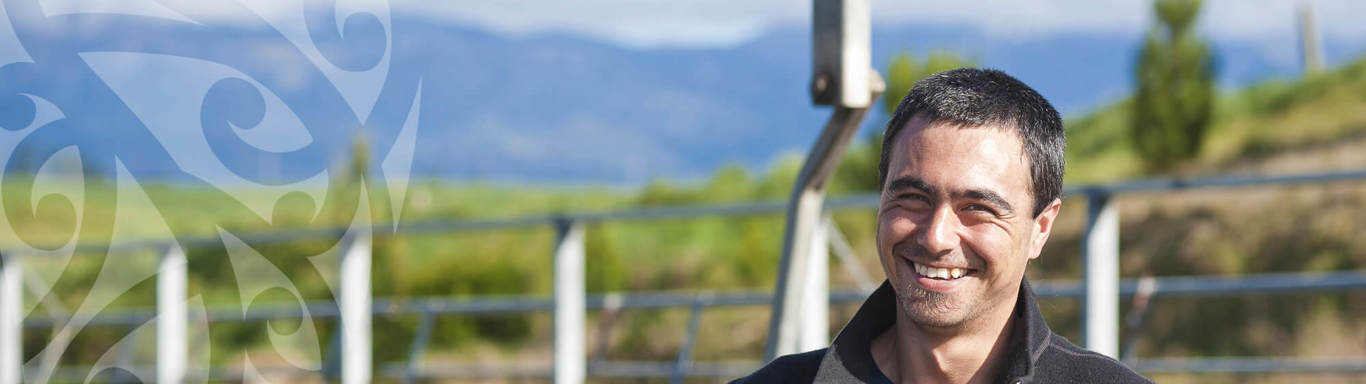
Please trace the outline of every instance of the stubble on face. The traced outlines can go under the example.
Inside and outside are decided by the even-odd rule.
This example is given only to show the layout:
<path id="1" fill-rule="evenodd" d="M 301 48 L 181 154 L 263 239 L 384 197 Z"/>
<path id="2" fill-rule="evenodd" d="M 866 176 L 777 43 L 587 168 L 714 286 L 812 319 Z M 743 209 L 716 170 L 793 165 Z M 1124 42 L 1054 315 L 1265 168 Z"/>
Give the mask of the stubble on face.
<path id="1" fill-rule="evenodd" d="M 898 304 L 904 314 L 917 324 L 933 328 L 956 328 L 961 326 L 967 321 L 978 316 L 984 305 L 971 295 L 958 295 L 928 290 L 914 284 L 914 277 L 900 279 L 900 286 L 893 286 Z M 900 244 L 892 250 L 901 260 L 925 260 L 934 258 L 925 248 L 916 244 Z M 985 273 L 984 266 L 979 265 L 974 267 Z"/>
<path id="2" fill-rule="evenodd" d="M 946 328 L 956 326 L 960 322 L 948 317 L 953 314 L 960 312 L 957 306 L 950 301 L 949 296 L 943 293 L 926 290 L 906 282 L 904 287 L 897 289 L 897 300 L 903 311 L 917 324 L 938 328 Z"/>

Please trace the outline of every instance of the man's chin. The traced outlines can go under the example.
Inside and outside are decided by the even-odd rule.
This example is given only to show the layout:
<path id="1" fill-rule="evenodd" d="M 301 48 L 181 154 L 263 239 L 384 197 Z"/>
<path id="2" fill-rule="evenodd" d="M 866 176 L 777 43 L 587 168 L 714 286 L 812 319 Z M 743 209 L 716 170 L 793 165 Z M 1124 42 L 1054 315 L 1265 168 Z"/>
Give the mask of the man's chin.
<path id="1" fill-rule="evenodd" d="M 963 323 L 963 317 L 957 314 L 917 312 L 909 309 L 906 313 L 906 318 L 914 324 L 924 328 L 947 329 L 953 329 L 961 327 Z"/>
<path id="2" fill-rule="evenodd" d="M 910 286 L 906 295 L 898 294 L 897 299 L 900 311 L 905 318 L 920 326 L 935 328 L 952 328 L 960 326 L 966 318 L 966 309 L 946 294 L 924 290 Z"/>

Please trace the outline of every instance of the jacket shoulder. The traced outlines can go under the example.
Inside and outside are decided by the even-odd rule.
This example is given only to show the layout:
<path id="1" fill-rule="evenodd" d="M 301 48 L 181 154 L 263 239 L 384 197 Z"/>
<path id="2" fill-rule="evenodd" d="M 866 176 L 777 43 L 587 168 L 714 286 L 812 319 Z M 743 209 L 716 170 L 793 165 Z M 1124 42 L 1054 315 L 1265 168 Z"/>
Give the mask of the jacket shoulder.
<path id="1" fill-rule="evenodd" d="M 812 383 L 827 349 L 820 349 L 802 353 L 782 356 L 765 365 L 748 376 L 731 381 L 731 384 L 793 383 Z"/>
<path id="2" fill-rule="evenodd" d="M 1079 347 L 1071 343 L 1061 336 L 1054 334 L 1039 358 L 1034 378 L 1046 378 L 1048 382 L 1073 383 L 1152 383 L 1153 382 L 1117 360 Z"/>

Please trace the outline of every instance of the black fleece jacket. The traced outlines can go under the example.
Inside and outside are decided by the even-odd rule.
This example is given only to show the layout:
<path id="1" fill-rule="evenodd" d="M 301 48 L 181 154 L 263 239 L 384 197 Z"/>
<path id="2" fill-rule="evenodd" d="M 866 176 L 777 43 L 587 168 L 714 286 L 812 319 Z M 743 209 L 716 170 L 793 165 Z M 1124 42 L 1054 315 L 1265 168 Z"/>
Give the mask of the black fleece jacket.
<path id="1" fill-rule="evenodd" d="M 1080 348 L 1050 330 L 1043 319 L 1028 282 L 1023 281 L 1014 313 L 1016 318 L 1005 360 L 998 369 L 993 383 L 1150 383 L 1152 382 L 1114 359 Z M 829 348 L 780 357 L 749 376 L 735 380 L 731 384 L 772 383 L 891 383 L 873 361 L 869 347 L 873 339 L 895 323 L 895 293 L 885 281 L 864 303 Z"/>

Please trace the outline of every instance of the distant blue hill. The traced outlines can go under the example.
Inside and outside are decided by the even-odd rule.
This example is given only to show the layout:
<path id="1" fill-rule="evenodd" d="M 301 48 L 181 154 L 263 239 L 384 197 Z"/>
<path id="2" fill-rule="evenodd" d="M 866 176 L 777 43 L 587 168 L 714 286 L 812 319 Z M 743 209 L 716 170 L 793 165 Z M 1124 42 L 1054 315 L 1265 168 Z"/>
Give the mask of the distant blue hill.
<path id="1" fill-rule="evenodd" d="M 730 162 L 761 171 L 783 153 L 805 151 L 830 112 L 811 106 L 806 92 L 809 73 L 809 31 L 801 27 L 779 28 L 746 43 L 726 48 L 628 48 L 580 36 L 548 34 L 512 38 L 454 24 L 398 15 L 392 19 L 391 77 L 422 81 L 413 174 L 451 179 L 547 184 L 559 183 L 633 185 L 657 178 L 697 179 Z M 261 52 L 298 50 L 270 32 L 224 27 L 167 34 L 169 26 L 145 29 L 108 28 L 47 37 L 42 41 L 57 50 L 90 51 L 91 40 L 120 41 L 119 49 L 144 50 L 160 47 L 176 56 L 197 56 L 209 61 L 233 62 L 235 55 L 223 51 L 254 52 L 235 66 L 275 90 L 304 122 L 313 145 L 289 155 L 226 150 L 214 154 L 236 174 L 250 180 L 298 179 L 342 161 L 360 117 L 342 118 L 337 89 L 323 76 L 291 76 L 289 66 Z M 1037 88 L 1066 115 L 1077 115 L 1127 95 L 1138 36 L 1085 35 L 1004 39 L 990 37 L 965 27 L 920 25 L 874 29 L 874 65 L 884 69 L 890 56 L 902 50 L 919 56 L 936 49 L 955 51 L 1012 74 Z M 119 147 L 120 157 L 147 157 L 123 162 L 133 173 L 147 179 L 187 177 L 161 147 L 180 145 L 173 140 L 122 139 L 95 112 L 74 124 L 73 132 L 83 136 L 82 151 Z M 1299 71 L 1292 52 L 1274 57 L 1251 43 L 1216 43 L 1221 85 L 1232 88 L 1274 76 L 1292 76 Z M 411 98 L 381 93 L 366 133 L 385 153 L 408 112 Z M 41 83 L 63 111 L 101 95 L 101 87 L 79 82 L 54 80 Z M 177 75 L 139 64 L 104 80 L 111 84 L 171 84 L 182 81 Z M 230 88 L 213 118 L 250 122 L 256 106 L 239 104 Z M 81 73 L 87 69 L 70 61 L 40 62 L 44 73 Z M 1328 44 L 1330 62 L 1357 54 L 1361 47 Z M 233 131 L 226 128 L 206 132 L 209 141 L 230 140 Z M 162 107 L 136 112 L 143 123 L 157 119 Z M 884 113 L 870 113 L 865 130 L 884 124 Z M 202 94 L 166 102 L 196 107 Z M 173 98 L 170 93 L 148 85 L 149 97 Z M 415 93 L 410 87 L 386 84 L 386 91 Z M 340 62 L 365 62 L 364 50 L 355 57 L 343 57 Z M 189 133 L 203 121 L 190 118 L 183 122 Z"/>

